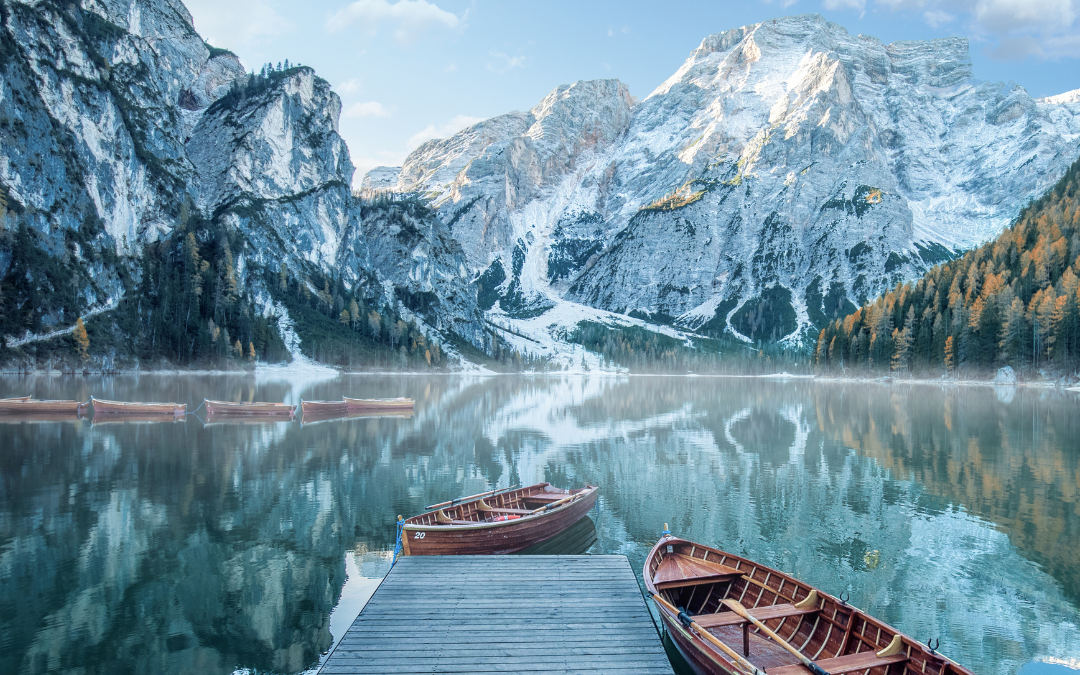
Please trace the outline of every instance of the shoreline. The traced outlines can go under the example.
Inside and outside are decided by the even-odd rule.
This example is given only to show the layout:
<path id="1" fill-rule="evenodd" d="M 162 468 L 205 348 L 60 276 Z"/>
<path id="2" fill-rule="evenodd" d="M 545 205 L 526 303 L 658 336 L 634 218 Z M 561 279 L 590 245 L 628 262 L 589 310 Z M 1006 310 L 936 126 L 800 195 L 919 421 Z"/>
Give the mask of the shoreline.
<path id="1" fill-rule="evenodd" d="M 672 377 L 712 379 L 755 379 L 803 381 L 830 384 L 862 384 L 955 387 L 985 386 L 994 387 L 1019 387 L 1080 392 L 1080 383 L 1066 383 L 1058 381 L 1037 381 L 1019 380 L 1013 383 L 996 382 L 992 379 L 954 378 L 940 378 L 880 376 L 844 376 L 786 373 L 746 374 L 722 373 L 633 373 L 622 370 L 594 370 L 501 372 L 482 369 L 439 371 L 349 371 L 327 366 L 310 364 L 299 368 L 269 366 L 242 370 L 133 369 L 104 372 L 67 372 L 55 369 L 26 371 L 0 370 L 0 377 L 77 377 L 188 376 L 217 377 L 224 376 L 252 378 L 299 379 L 313 377 L 332 379 L 343 376 L 429 376 L 478 378 L 499 377 L 556 377 L 639 378 Z"/>

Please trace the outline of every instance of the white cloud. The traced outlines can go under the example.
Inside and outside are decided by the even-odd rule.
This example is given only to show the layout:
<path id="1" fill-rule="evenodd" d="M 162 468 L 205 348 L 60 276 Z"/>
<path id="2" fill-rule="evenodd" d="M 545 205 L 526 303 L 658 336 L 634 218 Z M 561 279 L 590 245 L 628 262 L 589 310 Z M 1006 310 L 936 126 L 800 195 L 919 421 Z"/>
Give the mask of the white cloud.
<path id="1" fill-rule="evenodd" d="M 329 32 L 338 32 L 355 23 L 360 23 L 367 32 L 373 34 L 381 23 L 394 23 L 394 36 L 401 43 L 411 43 L 429 28 L 456 29 L 464 25 L 464 19 L 425 0 L 400 0 L 393 4 L 383 0 L 357 0 L 339 10 L 330 16 L 325 24 Z"/>
<path id="2" fill-rule="evenodd" d="M 375 117 L 386 117 L 390 115 L 390 110 L 378 102 L 374 101 L 369 102 L 355 103 L 345 108 L 342 115 L 348 118 Z"/>
<path id="3" fill-rule="evenodd" d="M 409 138 L 406 145 L 410 152 L 428 140 L 449 137 L 461 130 L 480 122 L 484 119 L 463 115 L 457 115 L 446 123 L 439 125 L 430 124 L 426 127 Z"/>
<path id="4" fill-rule="evenodd" d="M 897 11 L 911 11 L 920 13 L 924 21 L 935 30 L 961 20 L 970 38 L 975 41 L 987 44 L 989 55 L 999 59 L 1016 60 L 1032 57 L 1043 59 L 1053 59 L 1065 57 L 1080 58 L 1080 0 L 876 0 L 878 6 Z M 864 0 L 825 0 L 823 4 L 861 2 Z"/>
<path id="5" fill-rule="evenodd" d="M 355 78 L 352 78 L 339 84 L 336 88 L 337 93 L 342 94 L 353 94 L 358 93 L 361 89 L 361 83 L 359 79 Z"/>
<path id="6" fill-rule="evenodd" d="M 865 0 L 824 0 L 823 7 L 828 10 L 851 9 L 861 11 L 865 10 Z"/>
<path id="7" fill-rule="evenodd" d="M 923 13 L 923 17 L 926 23 L 933 28 L 937 29 L 953 21 L 956 17 L 953 15 L 941 10 L 928 10 Z"/>
<path id="8" fill-rule="evenodd" d="M 195 28 L 205 40 L 216 47 L 229 48 L 238 48 L 259 43 L 268 38 L 287 32 L 292 28 L 291 24 L 282 17 L 267 0 L 186 0 L 186 4 L 193 18 Z"/>
<path id="9" fill-rule="evenodd" d="M 500 75 L 516 68 L 521 68 L 525 67 L 527 61 L 525 56 L 512 56 L 499 52 L 491 52 L 490 55 L 494 60 L 494 62 L 489 61 L 487 65 L 487 69 Z"/>

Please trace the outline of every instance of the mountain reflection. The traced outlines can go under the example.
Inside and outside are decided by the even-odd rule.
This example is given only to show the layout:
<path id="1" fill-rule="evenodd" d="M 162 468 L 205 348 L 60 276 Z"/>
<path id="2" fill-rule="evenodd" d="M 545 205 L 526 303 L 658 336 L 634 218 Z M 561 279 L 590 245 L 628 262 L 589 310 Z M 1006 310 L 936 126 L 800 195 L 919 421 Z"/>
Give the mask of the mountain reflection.
<path id="1" fill-rule="evenodd" d="M 0 379 L 0 395 L 179 401 L 195 409 L 203 397 L 250 401 L 405 395 L 417 400 L 412 418 L 366 417 L 300 423 L 144 423 L 93 425 L 85 421 L 0 423 L 0 671 L 35 673 L 228 673 L 239 667 L 292 674 L 310 666 L 332 645 L 329 617 L 345 581 L 345 552 L 392 549 L 395 517 L 421 511 L 425 504 L 490 488 L 548 480 L 562 487 L 601 484 L 601 508 L 567 534 L 568 546 L 629 555 L 637 568 L 667 521 L 676 534 L 745 554 L 839 594 L 918 638 L 941 637 L 942 651 L 982 674 L 1008 674 L 1033 657 L 1075 657 L 1080 619 L 1080 455 L 1074 395 L 1027 390 L 992 390 L 708 378 L 343 377 L 311 382 L 279 382 L 232 376 Z"/>

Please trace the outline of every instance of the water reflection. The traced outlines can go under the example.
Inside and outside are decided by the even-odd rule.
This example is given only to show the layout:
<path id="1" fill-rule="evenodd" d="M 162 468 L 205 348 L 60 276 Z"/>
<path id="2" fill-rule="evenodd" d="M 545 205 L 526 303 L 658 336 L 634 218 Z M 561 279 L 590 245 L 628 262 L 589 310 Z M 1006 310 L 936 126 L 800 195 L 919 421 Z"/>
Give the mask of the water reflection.
<path id="1" fill-rule="evenodd" d="M 981 674 L 1011 674 L 1030 661 L 1071 664 L 1080 654 L 1080 458 L 1076 396 L 1021 388 L 1008 391 L 702 378 L 347 377 L 299 382 L 226 376 L 0 379 L 0 396 L 30 394 L 43 398 L 175 400 L 194 408 L 203 399 L 280 400 L 407 396 L 417 400 L 412 417 L 370 417 L 309 423 L 260 420 L 101 425 L 80 421 L 0 424 L 0 672 L 232 672 L 236 667 L 294 673 L 318 663 L 386 572 L 396 517 L 450 497 L 547 479 L 560 487 L 600 484 L 601 508 L 563 535 L 560 552 L 626 553 L 637 568 L 666 521 L 675 533 L 758 559 L 835 593 L 849 590 L 853 602 L 918 638 L 940 637 L 943 651 Z"/>

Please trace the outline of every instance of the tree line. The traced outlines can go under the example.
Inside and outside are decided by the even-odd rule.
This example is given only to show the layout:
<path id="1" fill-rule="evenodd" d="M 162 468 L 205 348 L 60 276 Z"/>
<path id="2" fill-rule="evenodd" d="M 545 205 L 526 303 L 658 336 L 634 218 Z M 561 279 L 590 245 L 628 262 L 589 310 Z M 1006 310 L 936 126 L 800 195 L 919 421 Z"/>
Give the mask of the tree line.
<path id="1" fill-rule="evenodd" d="M 1051 190 L 1028 206 L 1000 237 L 951 261 L 936 266 L 918 281 L 902 284 L 844 318 L 828 324 L 819 333 L 813 359 L 820 369 L 831 372 L 852 370 L 877 373 L 955 373 L 977 375 L 1005 365 L 1027 372 L 1076 373 L 1080 365 L 1080 165 L 1079 160 Z"/>

